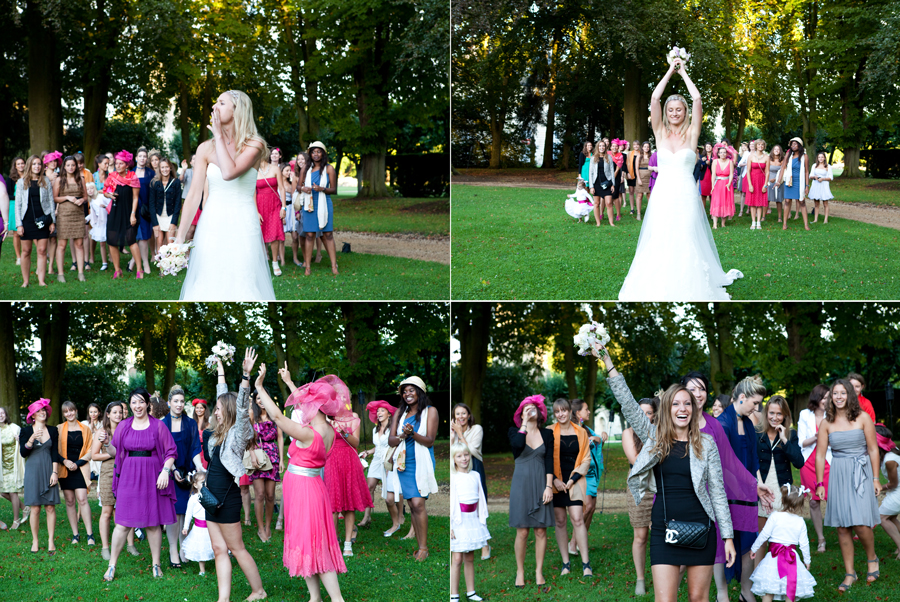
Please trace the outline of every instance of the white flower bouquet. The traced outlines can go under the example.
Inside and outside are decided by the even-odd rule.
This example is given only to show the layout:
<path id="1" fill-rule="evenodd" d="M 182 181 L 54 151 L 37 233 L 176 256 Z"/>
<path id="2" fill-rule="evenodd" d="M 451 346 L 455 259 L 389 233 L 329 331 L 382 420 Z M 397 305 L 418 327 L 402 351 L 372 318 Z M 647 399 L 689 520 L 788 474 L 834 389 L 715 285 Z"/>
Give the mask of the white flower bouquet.
<path id="1" fill-rule="evenodd" d="M 579 355 L 586 356 L 590 354 L 598 358 L 603 357 L 608 354 L 601 346 L 605 346 L 610 340 L 608 333 L 603 324 L 594 321 L 592 317 L 592 310 L 588 304 L 584 304 L 583 309 L 588 315 L 590 321 L 582 325 L 574 338 L 574 343 L 578 350 Z"/>
<path id="2" fill-rule="evenodd" d="M 174 242 L 160 247 L 157 254 L 153 258 L 155 263 L 162 275 L 175 275 L 188 266 L 188 255 L 189 249 L 193 246 L 193 242 L 178 244 Z"/>
<path id="3" fill-rule="evenodd" d="M 667 55 L 666 59 L 668 64 L 671 65 L 673 64 L 675 59 L 681 59 L 684 64 L 686 65 L 691 56 L 686 50 L 685 48 L 680 48 L 674 45 Z"/>
<path id="4" fill-rule="evenodd" d="M 235 347 L 227 344 L 222 341 L 218 341 L 212 349 L 212 355 L 206 358 L 205 363 L 210 370 L 217 370 L 218 361 L 221 360 L 224 365 L 232 365 L 235 351 Z"/>

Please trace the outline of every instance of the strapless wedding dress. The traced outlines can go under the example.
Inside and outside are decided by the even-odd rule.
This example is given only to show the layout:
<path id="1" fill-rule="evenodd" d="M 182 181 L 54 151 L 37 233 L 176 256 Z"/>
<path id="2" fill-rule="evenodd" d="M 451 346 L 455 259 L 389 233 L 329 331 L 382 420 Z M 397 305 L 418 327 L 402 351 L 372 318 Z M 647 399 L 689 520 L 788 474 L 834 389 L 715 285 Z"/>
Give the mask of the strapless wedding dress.
<path id="1" fill-rule="evenodd" d="M 265 301 L 276 300 L 263 241 L 255 198 L 257 171 L 253 168 L 232 181 L 225 181 L 218 166 L 210 163 L 207 169 L 209 193 L 196 229 L 188 267 L 180 298 L 184 301 Z"/>
<path id="2" fill-rule="evenodd" d="M 682 149 L 674 153 L 662 148 L 658 152 L 658 176 L 646 210 L 634 258 L 627 276 L 619 293 L 619 301 L 703 301 L 730 300 L 730 295 L 723 288 L 744 275 L 738 270 L 723 271 L 712 233 L 693 173 L 696 157 L 692 149 Z"/>

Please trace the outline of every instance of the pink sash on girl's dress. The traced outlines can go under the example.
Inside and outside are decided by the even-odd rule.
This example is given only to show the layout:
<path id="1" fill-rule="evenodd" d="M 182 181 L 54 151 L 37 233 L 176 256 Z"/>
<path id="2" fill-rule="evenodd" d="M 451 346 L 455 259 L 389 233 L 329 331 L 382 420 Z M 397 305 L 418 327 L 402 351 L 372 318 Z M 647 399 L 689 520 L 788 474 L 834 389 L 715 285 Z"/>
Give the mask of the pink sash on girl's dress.
<path id="1" fill-rule="evenodd" d="M 789 600 L 794 600 L 796 596 L 797 580 L 797 556 L 794 546 L 770 542 L 769 547 L 769 551 L 773 558 L 777 559 L 777 566 L 779 578 L 786 578 L 786 598 Z"/>

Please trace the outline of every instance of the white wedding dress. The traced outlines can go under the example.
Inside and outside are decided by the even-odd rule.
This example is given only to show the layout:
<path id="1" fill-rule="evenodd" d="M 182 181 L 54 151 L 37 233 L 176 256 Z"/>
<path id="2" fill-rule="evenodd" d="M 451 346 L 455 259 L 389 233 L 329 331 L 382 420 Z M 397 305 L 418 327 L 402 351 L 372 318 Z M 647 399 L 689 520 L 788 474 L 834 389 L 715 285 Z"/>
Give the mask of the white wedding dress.
<path id="1" fill-rule="evenodd" d="M 634 258 L 618 296 L 620 301 L 706 301 L 729 300 L 730 296 L 723 288 L 744 275 L 738 270 L 723 271 L 717 250 L 693 174 L 696 156 L 692 149 L 682 149 L 674 153 L 666 149 L 658 149 L 658 176 L 644 218 Z"/>
<path id="2" fill-rule="evenodd" d="M 265 301 L 276 300 L 265 251 L 255 198 L 257 171 L 253 168 L 232 181 L 225 181 L 218 166 L 210 163 L 207 169 L 209 194 L 195 232 L 194 243 L 180 297 L 181 301 Z"/>

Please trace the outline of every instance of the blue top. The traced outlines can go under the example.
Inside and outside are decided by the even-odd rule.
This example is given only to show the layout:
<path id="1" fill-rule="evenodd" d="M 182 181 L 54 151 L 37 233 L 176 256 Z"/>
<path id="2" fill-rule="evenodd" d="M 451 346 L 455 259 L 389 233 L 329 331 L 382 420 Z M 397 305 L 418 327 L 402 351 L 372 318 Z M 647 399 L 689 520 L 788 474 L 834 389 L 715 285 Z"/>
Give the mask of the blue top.
<path id="1" fill-rule="evenodd" d="M 141 215 L 141 209 L 144 205 L 149 207 L 149 186 L 150 182 L 155 176 L 155 171 L 149 167 L 144 167 L 144 176 L 138 178 L 140 182 L 139 199 L 137 215 L 138 225 L 136 240 L 149 240 L 152 236 L 152 226 L 150 221 L 144 219 Z"/>
<path id="2" fill-rule="evenodd" d="M 792 172 L 792 186 L 785 186 L 784 191 L 784 199 L 800 199 L 800 192 L 801 188 L 804 184 L 801 180 L 800 171 L 801 173 L 801 163 L 803 160 L 803 156 L 800 156 L 797 160 L 793 161 Z"/>
<path id="3" fill-rule="evenodd" d="M 717 419 L 721 424 L 736 456 L 754 477 L 759 469 L 759 461 L 757 451 L 757 435 L 752 421 L 747 417 L 739 417 L 736 412 L 734 404 L 731 404 Z M 737 425 L 740 418 L 743 422 L 744 434 L 739 436 Z"/>
<path id="4" fill-rule="evenodd" d="M 300 211 L 302 218 L 303 232 L 329 232 L 333 231 L 333 204 L 330 195 L 325 195 L 328 211 L 328 219 L 325 227 L 320 229 L 318 223 L 317 211 L 318 207 L 316 205 L 318 193 L 312 192 L 313 206 L 313 211 L 311 212 L 304 210 Z M 311 185 L 320 185 L 321 177 L 321 170 L 311 172 Z M 329 182 L 329 186 L 334 183 Z"/>

